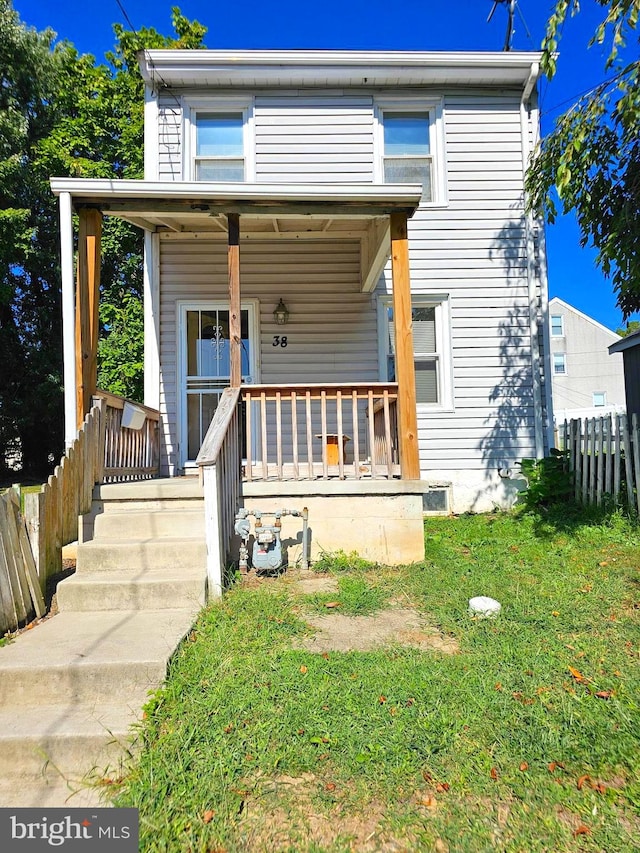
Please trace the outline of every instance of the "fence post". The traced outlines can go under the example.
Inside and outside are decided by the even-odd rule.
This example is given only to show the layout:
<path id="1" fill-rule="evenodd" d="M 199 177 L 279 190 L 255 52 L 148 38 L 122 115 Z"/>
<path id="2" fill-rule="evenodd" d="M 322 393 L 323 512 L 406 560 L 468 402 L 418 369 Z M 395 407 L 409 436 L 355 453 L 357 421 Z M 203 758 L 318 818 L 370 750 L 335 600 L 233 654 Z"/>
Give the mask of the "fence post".
<path id="1" fill-rule="evenodd" d="M 636 413 L 632 414 L 632 428 L 630 438 L 633 450 L 634 483 L 636 498 L 636 510 L 640 516 L 640 491 L 638 487 L 640 480 L 640 449 L 638 437 L 638 418 Z"/>

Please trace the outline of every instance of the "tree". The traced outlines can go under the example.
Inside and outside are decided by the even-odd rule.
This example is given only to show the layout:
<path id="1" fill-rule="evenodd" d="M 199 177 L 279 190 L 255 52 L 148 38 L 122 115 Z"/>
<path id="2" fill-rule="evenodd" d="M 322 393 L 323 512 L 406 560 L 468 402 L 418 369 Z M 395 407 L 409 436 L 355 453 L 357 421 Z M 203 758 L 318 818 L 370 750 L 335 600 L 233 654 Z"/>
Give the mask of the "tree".
<path id="1" fill-rule="evenodd" d="M 63 450 L 62 361 L 58 210 L 48 182 L 51 176 L 142 178 L 143 150 L 143 85 L 136 59 L 136 50 L 152 47 L 201 47 L 205 28 L 184 18 L 177 7 L 171 10 L 175 36 L 166 37 L 149 28 L 134 33 L 115 25 L 116 45 L 105 64 L 97 64 L 91 55 L 80 56 L 69 42 L 54 44 L 54 32 L 38 33 L 21 22 L 9 0 L 0 0 L 0 360 L 0 474 L 8 447 L 17 446 L 22 449 L 24 474 L 43 477 Z M 142 233 L 126 223 L 109 217 L 104 224 L 101 281 L 101 355 L 105 364 L 99 375 L 112 390 L 142 399 Z"/>
<path id="2" fill-rule="evenodd" d="M 526 181 L 530 207 L 552 223 L 557 215 L 556 200 L 560 200 L 563 214 L 573 210 L 577 217 L 582 245 L 592 244 L 597 250 L 596 261 L 606 276 L 611 278 L 618 304 L 625 317 L 640 309 L 640 63 L 635 50 L 631 62 L 624 59 L 628 41 L 636 48 L 640 41 L 635 33 L 640 12 L 640 0 L 595 0 L 606 12 L 589 45 L 607 44 L 608 55 L 604 63 L 605 79 L 558 118 L 551 134 L 544 138 L 530 165 Z M 569 12 L 573 15 L 580 11 L 579 0 L 557 0 L 554 13 L 549 20 L 543 47 L 542 67 L 550 80 L 556 70 L 556 49 Z"/>
<path id="3" fill-rule="evenodd" d="M 633 320 L 627 322 L 625 327 L 620 327 L 615 330 L 618 335 L 622 337 L 626 337 L 640 330 L 640 321 Z"/>
<path id="4" fill-rule="evenodd" d="M 59 365 L 61 357 L 59 288 L 54 284 L 58 276 L 56 239 L 57 229 L 49 217 L 48 186 L 35 164 L 38 145 L 50 133 L 55 121 L 53 102 L 58 88 L 59 53 L 52 48 L 53 34 L 50 30 L 41 34 L 24 26 L 8 0 L 0 0 L 0 364 L 0 448 L 19 447 L 33 469 L 46 469 L 49 463 L 48 449 L 60 444 L 62 415 Z M 3 451 L 0 456 L 0 469 L 6 459 Z"/>

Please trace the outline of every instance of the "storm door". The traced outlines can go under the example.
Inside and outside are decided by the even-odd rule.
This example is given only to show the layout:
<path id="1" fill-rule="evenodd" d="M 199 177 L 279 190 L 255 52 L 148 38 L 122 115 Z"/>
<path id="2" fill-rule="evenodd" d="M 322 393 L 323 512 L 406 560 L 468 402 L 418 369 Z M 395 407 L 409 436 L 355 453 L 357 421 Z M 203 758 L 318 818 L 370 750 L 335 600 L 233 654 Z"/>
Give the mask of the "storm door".
<path id="1" fill-rule="evenodd" d="M 194 463 L 218 404 L 222 391 L 230 385 L 230 363 L 229 312 L 228 303 L 206 303 L 181 306 L 181 416 L 181 463 L 183 467 Z M 243 383 L 257 383 L 257 339 L 255 329 L 255 312 L 253 304 L 246 304 L 241 309 L 241 367 Z"/>

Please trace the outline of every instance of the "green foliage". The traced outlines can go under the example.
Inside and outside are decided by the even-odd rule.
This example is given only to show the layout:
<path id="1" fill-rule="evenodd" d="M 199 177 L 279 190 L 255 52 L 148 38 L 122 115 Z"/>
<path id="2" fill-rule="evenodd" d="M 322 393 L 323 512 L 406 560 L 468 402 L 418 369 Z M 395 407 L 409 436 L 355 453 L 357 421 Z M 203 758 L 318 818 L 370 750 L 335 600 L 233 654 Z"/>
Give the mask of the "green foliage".
<path id="1" fill-rule="evenodd" d="M 530 207 L 544 215 L 549 222 L 555 222 L 558 197 L 564 213 L 574 210 L 579 224 L 582 245 L 592 244 L 597 250 L 597 262 L 606 276 L 611 278 L 619 306 L 625 317 L 640 308 L 640 116 L 640 60 L 623 62 L 624 49 L 628 42 L 638 45 L 637 28 L 640 0 L 595 0 L 607 11 L 589 46 L 607 45 L 604 70 L 608 75 L 600 85 L 582 97 L 567 111 L 557 119 L 554 131 L 543 140 L 530 165 L 526 181 Z M 556 72 L 556 49 L 568 15 L 579 13 L 579 0 L 558 0 L 554 13 L 549 20 L 543 48 L 543 69 L 550 79 Z"/>
<path id="2" fill-rule="evenodd" d="M 625 327 L 621 327 L 616 330 L 616 334 L 622 337 L 625 337 L 636 332 L 640 330 L 640 321 L 634 320 L 627 322 Z"/>
<path id="3" fill-rule="evenodd" d="M 569 467 L 568 452 L 551 449 L 550 456 L 539 459 L 523 459 L 521 465 L 522 474 L 526 477 L 528 485 L 526 490 L 520 493 L 523 497 L 523 503 L 529 509 L 535 509 L 547 507 L 554 504 L 571 502 L 573 498 L 573 479 Z"/>
<path id="4" fill-rule="evenodd" d="M 143 330 L 143 310 L 141 301 L 131 292 L 125 292 L 119 302 L 103 302 L 100 307 L 100 320 L 107 333 L 99 342 L 98 353 L 99 364 L 98 377 L 98 387 L 111 391 L 127 398 L 142 402 L 144 393 L 143 380 L 143 363 L 144 353 Z"/>

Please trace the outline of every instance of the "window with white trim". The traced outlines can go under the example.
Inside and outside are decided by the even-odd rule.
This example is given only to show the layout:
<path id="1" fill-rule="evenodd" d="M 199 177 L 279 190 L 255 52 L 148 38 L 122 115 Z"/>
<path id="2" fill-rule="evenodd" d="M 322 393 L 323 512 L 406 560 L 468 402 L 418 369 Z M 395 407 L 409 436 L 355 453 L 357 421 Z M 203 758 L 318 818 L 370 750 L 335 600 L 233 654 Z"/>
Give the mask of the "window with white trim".
<path id="1" fill-rule="evenodd" d="M 195 138 L 196 146 L 194 162 L 196 180 L 220 182 L 241 182 L 245 180 L 244 119 L 241 112 L 218 113 L 198 112 L 196 116 L 195 129 Z"/>
<path id="2" fill-rule="evenodd" d="M 421 204 L 443 203 L 445 199 L 444 138 L 443 131 L 441 102 L 418 99 L 399 98 L 392 100 L 377 101 L 377 146 L 378 150 L 376 179 L 381 183 L 408 184 L 421 184 L 423 188 Z"/>
<path id="3" fill-rule="evenodd" d="M 593 392 L 592 398 L 593 400 L 593 407 L 606 407 L 606 392 Z"/>
<path id="4" fill-rule="evenodd" d="M 565 353 L 553 353 L 553 371 L 555 375 L 563 375 L 567 373 L 566 364 L 566 357 Z"/>
<path id="5" fill-rule="evenodd" d="M 412 301 L 412 323 L 416 392 L 416 404 L 440 408 L 452 408 L 452 400 L 448 298 L 445 296 L 441 297 L 413 296 Z M 383 349 L 385 377 L 387 381 L 396 381 L 395 358 L 395 328 L 392 302 L 390 298 L 386 298 L 381 301 L 384 315 L 383 330 L 384 338 Z"/>
<path id="6" fill-rule="evenodd" d="M 219 96 L 221 97 L 184 97 L 184 131 L 183 176 L 184 180 L 220 182 L 242 182 L 255 180 L 253 103 L 251 98 Z"/>
<path id="7" fill-rule="evenodd" d="M 564 336 L 564 324 L 562 315 L 551 315 L 551 335 L 554 337 L 560 337 Z"/>

